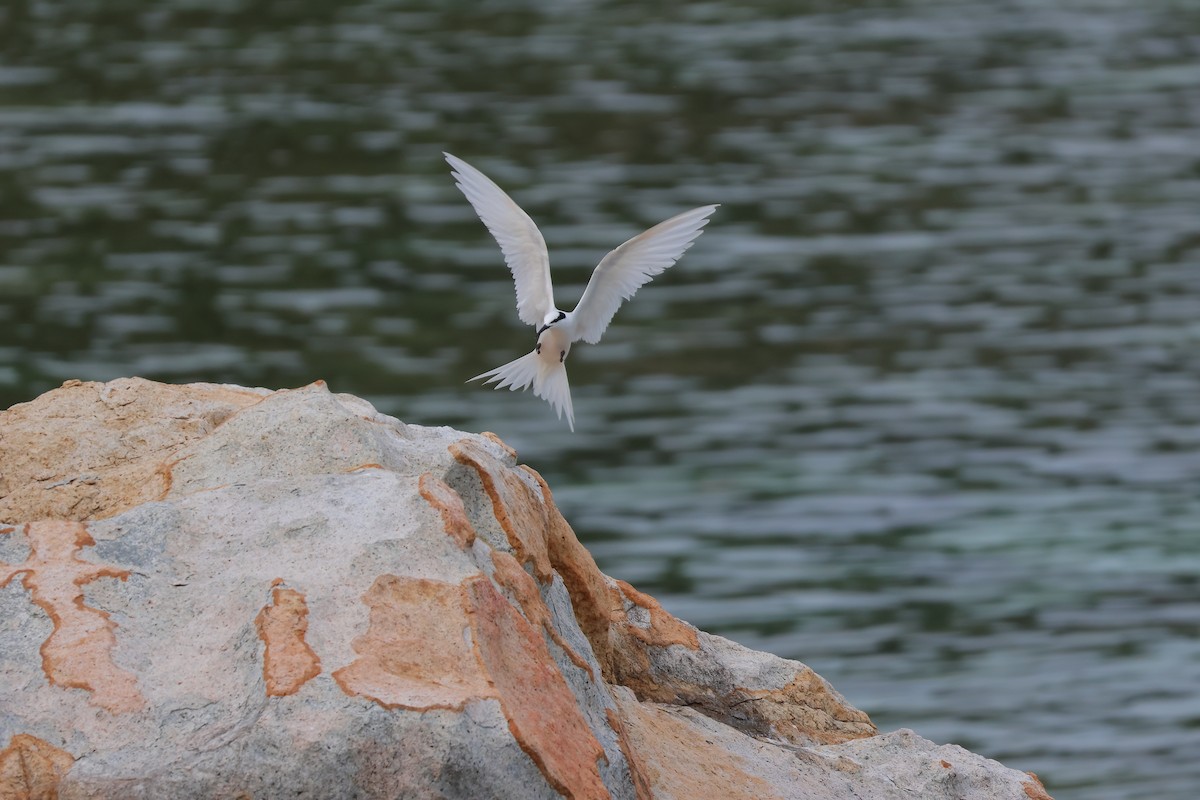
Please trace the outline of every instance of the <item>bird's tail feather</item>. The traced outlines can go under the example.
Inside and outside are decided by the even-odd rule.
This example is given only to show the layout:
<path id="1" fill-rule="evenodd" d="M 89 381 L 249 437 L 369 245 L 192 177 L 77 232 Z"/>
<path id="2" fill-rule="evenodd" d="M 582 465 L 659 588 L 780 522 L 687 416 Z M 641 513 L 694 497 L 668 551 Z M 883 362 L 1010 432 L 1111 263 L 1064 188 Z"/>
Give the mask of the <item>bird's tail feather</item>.
<path id="1" fill-rule="evenodd" d="M 469 379 L 471 381 L 483 379 L 485 384 L 496 383 L 495 389 L 508 388 L 512 391 L 527 389 L 532 383 L 535 395 L 549 402 L 560 420 L 565 412 L 570 430 L 574 430 L 573 408 L 565 365 L 561 362 L 546 362 L 534 351 L 510 362 Z"/>
<path id="2" fill-rule="evenodd" d="M 548 365 L 544 362 L 540 362 L 542 366 L 541 374 L 535 384 L 535 394 L 550 403 L 555 410 L 560 420 L 565 412 L 570 430 L 574 430 L 573 408 L 565 363 L 559 362 L 554 362 Z"/>
<path id="3" fill-rule="evenodd" d="M 531 352 L 521 357 L 496 368 L 471 378 L 467 382 L 483 379 L 485 384 L 500 381 L 494 388 L 499 389 L 508 387 L 510 391 L 523 390 L 536 381 L 539 371 L 539 360 L 536 352 Z"/>

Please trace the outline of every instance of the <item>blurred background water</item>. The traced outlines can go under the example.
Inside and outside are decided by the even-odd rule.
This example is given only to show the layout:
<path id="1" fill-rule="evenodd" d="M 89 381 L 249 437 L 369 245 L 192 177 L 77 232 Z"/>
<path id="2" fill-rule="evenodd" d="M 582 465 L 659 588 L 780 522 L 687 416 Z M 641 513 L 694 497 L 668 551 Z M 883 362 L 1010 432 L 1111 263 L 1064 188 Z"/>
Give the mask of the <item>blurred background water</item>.
<path id="1" fill-rule="evenodd" d="M 906 726 L 1040 774 L 1056 798 L 1196 798 L 1200 775 L 1200 3 L 1102 0 L 644 3 L 9 0 L 0 7 L 0 404 L 23 402 L 67 379 L 147 378 L 287 387 L 322 378 L 409 422 L 496 431 L 548 478 L 565 513 L 607 572 L 635 583 L 697 626 L 811 664 L 885 729 Z M 500 252 L 451 181 L 440 151 L 450 150 L 491 174 L 540 224 L 549 243 L 560 304 L 570 308 L 602 253 L 672 213 L 711 201 L 724 204 L 694 249 L 618 314 L 601 347 L 578 346 L 569 361 L 579 430 L 573 435 L 531 394 L 494 393 L 462 380 L 529 350 L 534 333 L 520 325 Z"/>

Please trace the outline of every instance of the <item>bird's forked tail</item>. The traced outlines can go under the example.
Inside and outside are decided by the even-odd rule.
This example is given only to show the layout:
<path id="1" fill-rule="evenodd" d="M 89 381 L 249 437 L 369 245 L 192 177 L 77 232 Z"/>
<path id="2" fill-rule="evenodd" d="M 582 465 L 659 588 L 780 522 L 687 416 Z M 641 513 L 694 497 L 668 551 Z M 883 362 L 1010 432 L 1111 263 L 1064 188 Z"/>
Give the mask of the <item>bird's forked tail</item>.
<path id="1" fill-rule="evenodd" d="M 540 358 L 537 352 L 533 351 L 513 361 L 469 379 L 471 381 L 484 379 L 485 384 L 496 382 L 495 389 L 508 388 L 512 391 L 527 389 L 532 383 L 535 395 L 550 402 L 560 420 L 565 412 L 570 430 L 574 430 L 573 408 L 565 364 L 559 361 L 550 361 Z"/>

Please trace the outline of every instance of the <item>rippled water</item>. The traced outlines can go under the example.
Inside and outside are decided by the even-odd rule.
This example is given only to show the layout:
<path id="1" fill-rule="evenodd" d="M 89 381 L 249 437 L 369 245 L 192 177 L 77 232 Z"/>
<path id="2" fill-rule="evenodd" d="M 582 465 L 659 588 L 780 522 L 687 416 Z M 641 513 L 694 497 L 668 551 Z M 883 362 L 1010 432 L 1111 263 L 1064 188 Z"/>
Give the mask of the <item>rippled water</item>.
<path id="1" fill-rule="evenodd" d="M 731 4 L 541 3 L 73 2 L 11 0 L 0 9 L 0 403 L 20 402 L 69 378 L 147 377 L 293 387 L 320 377 L 408 421 L 497 431 L 550 480 L 567 515 L 607 572 L 632 581 L 699 626 L 810 663 L 885 728 L 908 726 L 1039 773 L 1057 798 L 1195 798 L 1200 774 L 1200 6 L 1193 2 L 924 2 Z M 550 244 L 561 303 L 570 307 L 602 252 L 656 221 L 696 204 L 724 204 L 696 247 L 619 314 L 601 347 L 576 347 L 570 362 L 579 433 L 572 435 L 531 395 L 488 392 L 462 380 L 528 350 L 534 337 L 516 321 L 510 284 L 497 249 L 450 181 L 441 150 L 467 158 L 502 183 L 539 222 Z"/>

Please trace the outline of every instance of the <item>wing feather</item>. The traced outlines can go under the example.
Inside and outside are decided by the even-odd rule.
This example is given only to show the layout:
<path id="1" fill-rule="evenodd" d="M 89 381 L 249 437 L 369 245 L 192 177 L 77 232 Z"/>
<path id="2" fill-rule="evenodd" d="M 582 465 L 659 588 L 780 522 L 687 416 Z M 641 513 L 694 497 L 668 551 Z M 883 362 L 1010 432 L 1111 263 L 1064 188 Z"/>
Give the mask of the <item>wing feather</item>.
<path id="1" fill-rule="evenodd" d="M 665 221 L 634 237 L 606 255 L 596 268 L 572 316 L 577 337 L 588 343 L 598 342 L 622 303 L 634 295 L 640 287 L 675 263 L 698 237 L 717 205 L 708 205 L 685 212 Z"/>
<path id="2" fill-rule="evenodd" d="M 541 325 L 546 314 L 554 307 L 547 249 L 544 239 L 534 222 L 507 194 L 481 172 L 460 159 L 448 153 L 443 153 L 452 170 L 456 183 L 500 246 L 515 282 L 518 316 L 524 323 L 534 326 Z"/>

